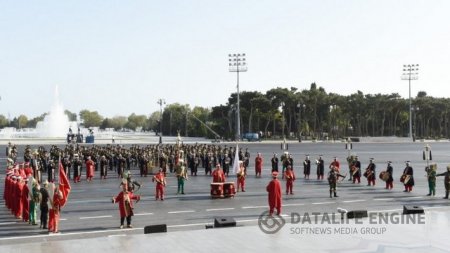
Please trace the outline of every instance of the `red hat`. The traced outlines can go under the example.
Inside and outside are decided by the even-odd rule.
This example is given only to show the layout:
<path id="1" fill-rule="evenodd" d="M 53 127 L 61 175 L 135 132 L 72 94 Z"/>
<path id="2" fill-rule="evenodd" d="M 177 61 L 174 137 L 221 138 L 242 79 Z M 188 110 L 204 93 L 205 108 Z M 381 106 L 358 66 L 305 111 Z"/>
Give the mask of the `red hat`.
<path id="1" fill-rule="evenodd" d="M 277 177 L 278 176 L 278 172 L 277 171 L 273 171 L 272 174 L 273 177 Z"/>

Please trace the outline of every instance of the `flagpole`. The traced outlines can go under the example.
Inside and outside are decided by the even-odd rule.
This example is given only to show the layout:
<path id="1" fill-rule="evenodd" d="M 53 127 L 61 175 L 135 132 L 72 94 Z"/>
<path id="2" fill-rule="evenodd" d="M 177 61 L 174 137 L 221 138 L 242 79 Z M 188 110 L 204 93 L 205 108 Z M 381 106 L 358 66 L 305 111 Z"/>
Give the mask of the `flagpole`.
<path id="1" fill-rule="evenodd" d="M 57 180 L 55 180 L 58 184 L 59 186 L 60 180 L 59 182 L 60 178 L 59 175 L 60 171 L 61 161 L 61 152 L 59 152 L 58 162 L 57 171 L 55 173 L 55 177 L 57 177 Z"/>

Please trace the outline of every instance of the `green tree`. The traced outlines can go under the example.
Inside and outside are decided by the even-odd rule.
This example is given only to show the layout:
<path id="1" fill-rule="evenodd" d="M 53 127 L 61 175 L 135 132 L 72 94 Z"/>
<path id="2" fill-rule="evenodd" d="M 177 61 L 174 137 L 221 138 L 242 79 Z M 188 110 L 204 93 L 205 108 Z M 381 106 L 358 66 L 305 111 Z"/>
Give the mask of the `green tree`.
<path id="1" fill-rule="evenodd" d="M 36 117 L 32 119 L 27 122 L 27 127 L 30 128 L 35 128 L 37 124 L 37 122 L 42 121 L 43 121 L 45 117 L 48 114 L 46 113 L 45 113 L 40 116 Z"/>
<path id="2" fill-rule="evenodd" d="M 134 130 L 139 127 L 144 128 L 146 124 L 147 118 L 145 115 L 137 115 L 134 113 L 132 113 L 128 118 L 128 120 L 124 127 Z"/>
<path id="3" fill-rule="evenodd" d="M 19 129 L 27 127 L 28 120 L 27 116 L 26 116 L 22 114 L 18 117 L 13 118 L 10 125 L 12 126 L 10 127 L 14 127 Z"/>
<path id="4" fill-rule="evenodd" d="M 9 125 L 9 121 L 8 120 L 4 115 L 0 115 L 0 128 L 3 128 L 8 126 Z"/>
<path id="5" fill-rule="evenodd" d="M 160 130 L 159 126 L 160 128 L 159 122 L 160 124 L 160 118 L 161 114 L 160 111 L 154 111 L 150 116 L 147 121 L 147 125 L 149 130 L 153 131 L 157 134 L 158 134 Z"/>
<path id="6" fill-rule="evenodd" d="M 93 127 L 98 127 L 102 124 L 103 118 L 97 111 L 82 110 L 79 114 L 81 119 L 83 123 L 86 128 Z"/>

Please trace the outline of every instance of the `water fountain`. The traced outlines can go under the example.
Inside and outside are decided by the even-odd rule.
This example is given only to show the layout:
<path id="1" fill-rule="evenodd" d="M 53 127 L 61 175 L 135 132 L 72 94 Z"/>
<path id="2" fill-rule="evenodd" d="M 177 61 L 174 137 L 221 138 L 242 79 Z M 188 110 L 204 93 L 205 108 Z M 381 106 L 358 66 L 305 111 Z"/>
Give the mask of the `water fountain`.
<path id="1" fill-rule="evenodd" d="M 66 137 L 68 131 L 71 127 L 75 132 L 77 128 L 77 122 L 70 122 L 67 115 L 64 113 L 64 109 L 59 99 L 58 85 L 56 86 L 54 96 L 54 102 L 49 113 L 45 116 L 44 120 L 37 123 L 36 128 L 36 137 L 44 137 L 55 138 Z"/>

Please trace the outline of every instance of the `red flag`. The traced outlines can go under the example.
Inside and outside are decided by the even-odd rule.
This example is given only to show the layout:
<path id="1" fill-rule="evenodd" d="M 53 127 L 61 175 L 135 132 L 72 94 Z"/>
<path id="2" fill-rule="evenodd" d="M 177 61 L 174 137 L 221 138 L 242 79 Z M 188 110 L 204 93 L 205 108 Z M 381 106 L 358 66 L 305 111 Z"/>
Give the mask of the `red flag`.
<path id="1" fill-rule="evenodd" d="M 70 183 L 65 173 L 64 167 L 63 167 L 61 162 L 59 162 L 59 189 L 62 193 L 63 197 L 61 201 L 61 207 L 63 207 L 67 201 L 71 188 Z"/>

